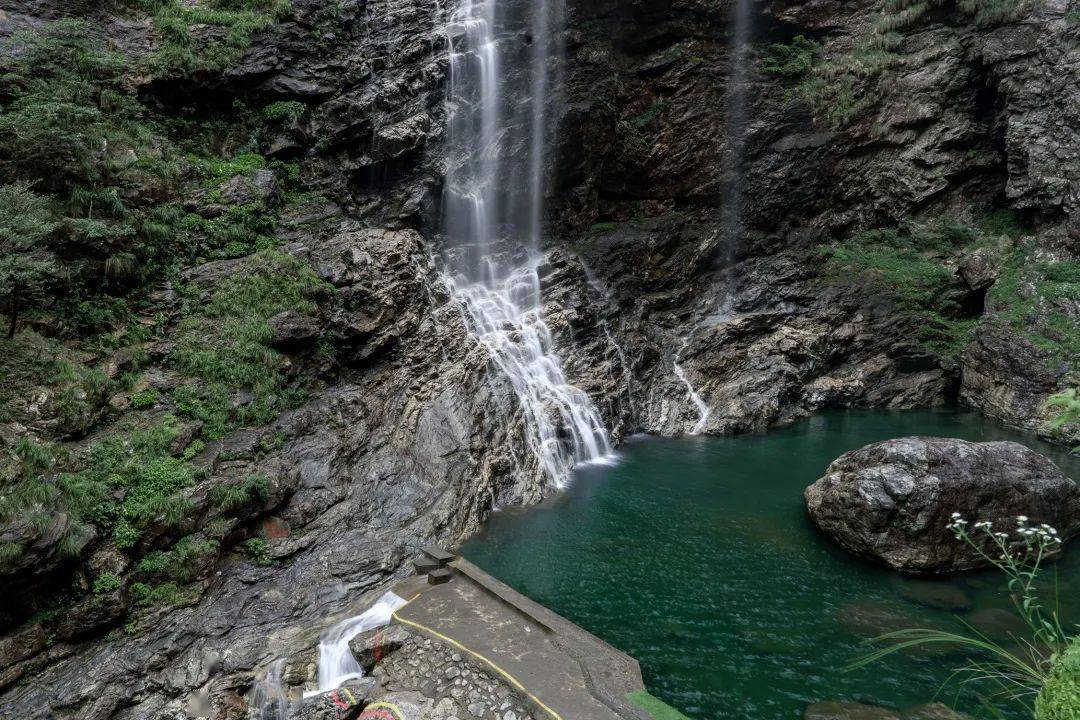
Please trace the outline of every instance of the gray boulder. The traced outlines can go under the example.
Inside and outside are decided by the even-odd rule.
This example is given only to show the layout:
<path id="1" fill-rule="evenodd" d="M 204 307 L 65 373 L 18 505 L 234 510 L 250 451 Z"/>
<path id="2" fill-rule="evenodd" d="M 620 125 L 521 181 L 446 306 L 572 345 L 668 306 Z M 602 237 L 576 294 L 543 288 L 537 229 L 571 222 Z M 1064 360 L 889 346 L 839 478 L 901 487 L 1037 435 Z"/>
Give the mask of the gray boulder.
<path id="1" fill-rule="evenodd" d="M 883 562 L 891 568 L 912 573 L 945 573 L 983 566 L 987 563 L 969 546 L 955 538 L 948 526 L 952 513 L 957 512 L 970 521 L 983 520 L 992 522 L 995 530 L 1006 531 L 1016 528 L 1016 516 L 1027 515 L 1032 523 L 1050 523 L 1066 539 L 1080 532 L 1080 488 L 1047 458 L 1014 442 L 973 443 L 954 439 L 911 437 L 879 442 L 845 454 L 831 464 L 825 475 L 804 491 L 810 517 L 820 529 L 854 554 Z"/>
<path id="2" fill-rule="evenodd" d="M 307 343 L 312 341 L 320 336 L 322 332 L 322 325 L 317 319 L 296 310 L 289 309 L 269 318 L 267 322 L 273 334 L 272 344 L 279 347 L 284 347 Z"/>
<path id="3" fill-rule="evenodd" d="M 353 720 L 362 712 L 375 690 L 377 683 L 373 678 L 366 677 L 347 681 L 339 688 L 304 699 L 298 710 L 290 716 L 294 720 Z"/>

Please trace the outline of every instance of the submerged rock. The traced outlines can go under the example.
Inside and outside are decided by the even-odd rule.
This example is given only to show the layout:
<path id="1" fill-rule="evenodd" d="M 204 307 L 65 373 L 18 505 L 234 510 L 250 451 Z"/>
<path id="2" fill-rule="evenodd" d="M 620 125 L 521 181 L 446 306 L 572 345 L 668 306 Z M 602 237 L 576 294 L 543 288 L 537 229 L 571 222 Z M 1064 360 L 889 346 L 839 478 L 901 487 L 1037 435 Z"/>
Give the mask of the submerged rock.
<path id="1" fill-rule="evenodd" d="M 803 715 L 803 720 L 901 720 L 901 716 L 895 712 L 881 707 L 851 702 L 830 701 L 810 704 L 806 708 Z"/>
<path id="2" fill-rule="evenodd" d="M 826 475 L 805 490 L 806 506 L 815 525 L 851 552 L 883 562 L 894 569 L 916 573 L 944 573 L 984 566 L 986 562 L 971 546 L 957 540 L 947 526 L 954 511 L 966 518 L 991 521 L 997 531 L 1015 528 L 1015 517 L 1025 514 L 1035 523 L 1050 523 L 1066 539 L 1080 531 L 1080 488 L 1045 457 L 1015 442 L 970 443 L 962 440 L 912 437 L 876 443 L 843 455 L 829 466 Z"/>

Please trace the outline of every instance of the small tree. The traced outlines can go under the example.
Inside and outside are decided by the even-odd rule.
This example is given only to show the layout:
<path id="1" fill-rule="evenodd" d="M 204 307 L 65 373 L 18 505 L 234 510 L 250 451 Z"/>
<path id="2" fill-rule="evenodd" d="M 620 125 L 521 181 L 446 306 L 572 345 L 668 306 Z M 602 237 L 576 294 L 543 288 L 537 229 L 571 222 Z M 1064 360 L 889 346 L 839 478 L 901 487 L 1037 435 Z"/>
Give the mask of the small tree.
<path id="1" fill-rule="evenodd" d="M 0 297 L 4 298 L 8 320 L 7 339 L 13 338 L 16 332 L 20 312 L 43 301 L 58 282 L 61 272 L 60 265 L 48 242 L 56 224 L 48 200 L 32 192 L 24 185 L 1 185 L 0 190 Z"/>

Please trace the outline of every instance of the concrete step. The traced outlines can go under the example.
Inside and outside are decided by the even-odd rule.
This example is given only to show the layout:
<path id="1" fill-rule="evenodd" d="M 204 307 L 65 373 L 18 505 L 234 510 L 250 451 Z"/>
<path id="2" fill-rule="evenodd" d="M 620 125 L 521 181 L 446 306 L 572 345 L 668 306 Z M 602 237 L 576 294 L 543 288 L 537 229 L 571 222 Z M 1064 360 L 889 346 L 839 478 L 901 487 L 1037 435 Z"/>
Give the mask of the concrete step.
<path id="1" fill-rule="evenodd" d="M 427 575 L 429 584 L 434 585 L 444 584 L 450 581 L 452 577 L 452 572 L 446 568 L 440 568 L 435 570 Z"/>
<path id="2" fill-rule="evenodd" d="M 441 567 L 446 565 L 455 559 L 456 555 L 438 546 L 426 546 L 421 549 L 424 554 L 436 562 Z"/>
<path id="3" fill-rule="evenodd" d="M 439 562 L 425 555 L 415 559 L 413 563 L 418 575 L 426 575 L 442 567 Z"/>

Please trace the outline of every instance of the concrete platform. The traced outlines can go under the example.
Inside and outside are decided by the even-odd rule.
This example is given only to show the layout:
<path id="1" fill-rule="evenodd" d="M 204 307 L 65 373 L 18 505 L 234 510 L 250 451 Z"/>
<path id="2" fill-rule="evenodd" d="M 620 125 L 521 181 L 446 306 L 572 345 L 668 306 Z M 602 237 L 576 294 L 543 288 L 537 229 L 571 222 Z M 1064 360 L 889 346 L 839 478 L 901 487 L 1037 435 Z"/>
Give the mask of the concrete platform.
<path id="1" fill-rule="evenodd" d="M 652 720 L 650 715 L 630 703 L 626 696 L 644 689 L 637 661 L 556 614 L 513 590 L 460 557 L 444 566 L 450 571 L 449 581 L 432 586 L 420 578 L 412 578 L 394 589 L 399 595 L 411 600 L 394 614 L 394 621 L 467 653 L 500 676 L 534 704 L 538 717 L 549 717 L 555 720 Z"/>

